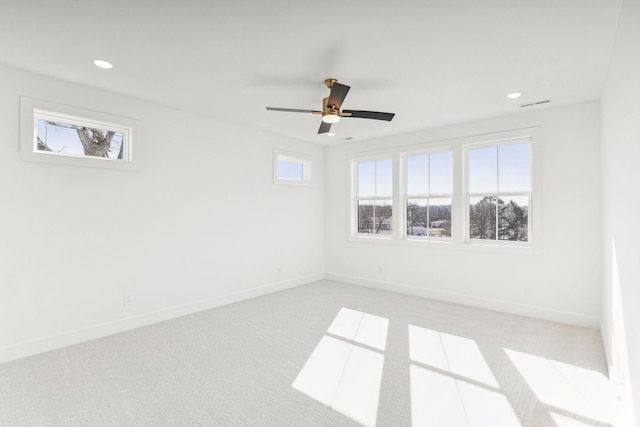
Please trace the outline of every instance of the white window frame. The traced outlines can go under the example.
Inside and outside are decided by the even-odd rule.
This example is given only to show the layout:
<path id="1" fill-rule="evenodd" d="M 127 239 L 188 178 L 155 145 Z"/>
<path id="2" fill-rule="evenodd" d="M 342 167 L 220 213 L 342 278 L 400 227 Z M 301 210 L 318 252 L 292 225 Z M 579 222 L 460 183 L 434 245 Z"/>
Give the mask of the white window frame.
<path id="1" fill-rule="evenodd" d="M 306 186 L 312 185 L 312 162 L 311 158 L 302 154 L 287 151 L 279 149 L 274 149 L 273 162 L 273 179 L 275 184 Z M 280 178 L 278 173 L 279 161 L 284 161 L 294 163 L 298 163 L 302 165 L 302 180 L 297 180 Z"/>
<path id="2" fill-rule="evenodd" d="M 402 202 L 400 207 L 402 224 L 401 231 L 402 238 L 409 240 L 422 241 L 427 241 L 450 242 L 456 237 L 455 223 L 457 219 L 455 209 L 454 211 L 456 190 L 455 174 L 456 170 L 455 166 L 456 160 L 455 152 L 452 146 L 447 145 L 432 148 L 402 152 L 401 154 L 401 163 L 402 167 L 400 172 L 402 181 L 401 192 L 401 198 Z M 424 194 L 420 195 L 414 194 L 408 194 L 408 169 L 407 162 L 408 158 L 414 156 L 427 155 L 452 152 L 452 193 L 446 194 Z M 408 199 L 423 199 L 427 200 L 437 198 L 449 198 L 451 201 L 451 237 L 419 236 L 409 235 L 407 231 L 409 226 L 407 219 L 407 203 Z"/>
<path id="3" fill-rule="evenodd" d="M 505 133 L 503 138 L 466 143 L 462 148 L 464 177 L 462 191 L 464 199 L 463 208 L 464 243 L 471 245 L 488 245 L 532 248 L 539 237 L 540 219 L 536 213 L 539 197 L 534 197 L 540 188 L 539 157 L 539 128 L 532 128 L 520 132 L 512 133 L 512 137 Z M 530 191 L 501 191 L 482 193 L 471 193 L 469 179 L 469 151 L 473 149 L 491 147 L 497 147 L 525 142 L 530 143 Z M 500 197 L 523 196 L 528 198 L 527 241 L 500 240 L 498 233 L 498 219 L 496 216 L 496 239 L 471 239 L 470 234 L 470 198 L 475 197 L 484 197 L 486 196 L 500 198 Z"/>
<path id="4" fill-rule="evenodd" d="M 540 255 L 542 250 L 541 143 L 541 132 L 539 126 L 520 129 L 496 132 L 467 137 L 446 139 L 365 152 L 348 154 L 346 166 L 350 182 L 350 188 L 346 195 L 348 199 L 348 222 L 347 239 L 353 242 L 390 244 L 395 245 L 488 253 Z M 469 227 L 467 189 L 467 162 L 466 147 L 477 148 L 479 144 L 496 145 L 517 140 L 531 142 L 531 185 L 528 219 L 529 234 L 527 243 L 504 240 L 490 240 L 468 239 Z M 451 210 L 451 238 L 409 238 L 406 234 L 406 157 L 420 153 L 433 153 L 453 150 L 453 190 Z M 393 229 L 391 234 L 383 237 L 379 235 L 357 233 L 357 214 L 356 197 L 357 175 L 356 162 L 379 159 L 392 158 L 393 193 L 392 200 Z"/>
<path id="5" fill-rule="evenodd" d="M 397 180 L 396 176 L 397 164 L 396 157 L 386 153 L 384 154 L 371 154 L 363 157 L 357 156 L 350 158 L 350 175 L 351 179 L 349 205 L 350 206 L 349 213 L 349 237 L 356 240 L 361 239 L 383 241 L 390 241 L 396 238 L 397 232 L 397 191 Z M 360 197 L 358 193 L 359 186 L 358 175 L 358 164 L 362 162 L 375 161 L 378 160 L 391 160 L 392 164 L 392 194 L 387 197 L 380 197 L 376 196 L 370 197 Z M 358 202 L 361 200 L 384 200 L 391 200 L 392 218 L 391 233 L 387 234 L 367 233 L 359 233 L 358 210 Z"/>
<path id="6" fill-rule="evenodd" d="M 142 148 L 140 142 L 140 128 L 138 120 L 130 118 L 93 110 L 25 97 L 20 97 L 20 152 L 22 160 L 73 166 L 80 166 L 127 170 L 140 170 L 142 162 Z M 119 159 L 67 154 L 38 150 L 37 145 L 38 120 L 46 120 L 113 131 L 123 134 L 123 158 Z"/>

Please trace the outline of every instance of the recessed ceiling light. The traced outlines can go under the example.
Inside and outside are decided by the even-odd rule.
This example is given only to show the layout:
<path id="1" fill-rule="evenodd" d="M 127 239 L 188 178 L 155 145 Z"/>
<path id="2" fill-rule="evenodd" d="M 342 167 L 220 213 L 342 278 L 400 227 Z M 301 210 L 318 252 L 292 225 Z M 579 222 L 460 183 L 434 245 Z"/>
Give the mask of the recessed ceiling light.
<path id="1" fill-rule="evenodd" d="M 98 59 L 94 59 L 96 60 L 93 60 L 94 65 L 95 65 L 100 68 L 105 69 L 109 69 L 113 68 L 113 64 L 105 60 Z"/>
<path id="2" fill-rule="evenodd" d="M 335 136 L 335 133 L 331 132 L 327 132 L 329 133 L 326 133 L 326 135 L 332 137 L 330 136 Z"/>
<path id="3" fill-rule="evenodd" d="M 523 94 L 519 92 L 515 92 L 507 95 L 507 98 L 511 99 L 515 99 L 521 96 Z"/>

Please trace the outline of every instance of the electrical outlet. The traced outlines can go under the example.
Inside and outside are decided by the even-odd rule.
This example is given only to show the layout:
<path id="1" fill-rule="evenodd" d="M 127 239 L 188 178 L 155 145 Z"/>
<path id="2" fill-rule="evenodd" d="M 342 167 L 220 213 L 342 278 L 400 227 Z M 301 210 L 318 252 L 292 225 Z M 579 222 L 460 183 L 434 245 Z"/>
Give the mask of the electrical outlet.
<path id="1" fill-rule="evenodd" d="M 383 266 L 379 266 L 378 271 L 379 269 L 379 274 L 383 274 Z"/>
<path id="2" fill-rule="evenodd" d="M 130 295 L 124 295 L 123 300 L 123 304 L 124 306 L 128 306 L 132 304 L 132 299 Z"/>
<path id="3" fill-rule="evenodd" d="M 278 267 L 277 270 L 277 274 L 280 275 L 281 273 L 282 272 L 280 267 Z"/>

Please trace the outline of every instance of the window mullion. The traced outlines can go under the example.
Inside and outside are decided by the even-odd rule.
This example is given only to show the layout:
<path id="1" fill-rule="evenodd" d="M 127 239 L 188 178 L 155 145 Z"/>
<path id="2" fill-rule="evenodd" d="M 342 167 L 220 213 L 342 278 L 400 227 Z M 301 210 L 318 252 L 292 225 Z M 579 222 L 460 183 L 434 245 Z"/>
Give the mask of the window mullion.
<path id="1" fill-rule="evenodd" d="M 497 193 L 495 196 L 495 210 L 496 208 L 495 215 L 495 239 L 493 240 L 499 240 L 499 201 L 500 199 Z"/>
<path id="2" fill-rule="evenodd" d="M 431 237 L 430 227 L 432 222 L 431 215 L 432 189 L 431 191 L 432 177 L 432 166 L 431 162 L 432 158 L 430 153 L 428 164 L 428 186 L 427 209 L 427 222 L 426 226 L 427 230 L 427 237 Z"/>
<path id="3" fill-rule="evenodd" d="M 377 196 L 378 196 L 378 184 L 377 180 L 378 176 L 378 166 L 377 161 L 374 161 L 374 197 Z"/>

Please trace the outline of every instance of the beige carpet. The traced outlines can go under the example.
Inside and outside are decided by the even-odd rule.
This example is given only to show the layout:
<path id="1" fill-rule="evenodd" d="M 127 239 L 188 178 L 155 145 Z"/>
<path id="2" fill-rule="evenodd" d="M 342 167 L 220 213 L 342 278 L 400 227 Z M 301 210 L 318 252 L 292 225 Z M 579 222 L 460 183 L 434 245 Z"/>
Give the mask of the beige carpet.
<path id="1" fill-rule="evenodd" d="M 615 411 L 605 377 L 606 368 L 598 331 L 336 283 L 324 281 L 0 365 L 0 426 L 362 426 L 546 426 L 569 427 L 614 425 Z"/>

